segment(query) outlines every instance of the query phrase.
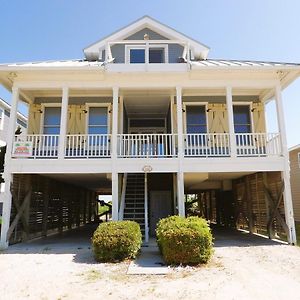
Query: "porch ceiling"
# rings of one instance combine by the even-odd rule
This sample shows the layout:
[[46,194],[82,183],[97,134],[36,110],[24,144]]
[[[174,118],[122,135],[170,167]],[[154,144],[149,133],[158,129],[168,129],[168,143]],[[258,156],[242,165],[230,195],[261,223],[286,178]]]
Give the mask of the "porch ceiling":
[[131,118],[162,118],[166,117],[168,110],[170,102],[170,96],[160,95],[133,95],[124,97],[124,103],[128,117]]
[[111,193],[111,185],[110,174],[103,173],[99,174],[73,174],[69,173],[71,174],[48,174],[42,175],[59,181],[60,181],[77,186],[83,187],[97,192],[102,194]]
[[222,173],[185,173],[184,176],[184,180],[185,188],[186,192],[193,191],[204,189],[216,189],[221,188],[223,179],[224,180],[231,180],[236,179],[243,176],[251,174],[251,172],[226,172]]

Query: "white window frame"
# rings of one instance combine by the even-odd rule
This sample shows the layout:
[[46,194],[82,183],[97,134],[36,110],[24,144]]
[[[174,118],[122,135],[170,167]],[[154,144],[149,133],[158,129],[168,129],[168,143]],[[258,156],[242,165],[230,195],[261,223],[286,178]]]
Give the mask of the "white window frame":
[[[59,103],[43,103],[42,105],[41,103],[42,116],[40,122],[40,134],[45,134],[44,131],[44,125],[45,113],[45,109],[48,107],[60,107],[61,109],[61,104]],[[59,131],[58,136],[60,133]],[[61,114],[60,117],[61,119]],[[60,125],[61,127],[61,124]],[[60,129],[61,131],[61,128]]]
[[90,108],[99,107],[106,107],[107,109],[107,134],[111,134],[110,122],[111,116],[110,112],[111,108],[111,104],[109,103],[86,103],[87,113],[86,122],[85,126],[86,130],[85,131],[88,136],[89,132],[88,134],[89,124],[89,112]]
[[206,134],[210,134],[209,129],[208,110],[208,102],[183,102],[183,111],[184,109],[183,115],[184,129],[184,133],[187,134],[187,107],[190,106],[204,106],[205,108],[206,126]]
[[[235,101],[232,103],[233,107],[236,106],[247,106],[249,107],[250,123],[250,130],[251,132],[249,133],[254,133],[254,126],[253,109],[253,102],[243,102],[245,101],[241,102]],[[233,118],[234,116],[234,112],[232,108],[233,114]],[[235,125],[234,123],[233,125]]]
[[[148,44],[148,43],[145,45],[125,45],[125,63],[127,64],[131,64],[130,61],[130,50],[135,49],[144,49],[145,51],[145,62],[146,64],[150,64],[149,59],[149,53],[150,49],[155,48],[163,48],[164,50],[164,58],[165,62],[163,63],[169,63],[168,46],[167,44]],[[152,62],[151,64],[153,64]]]

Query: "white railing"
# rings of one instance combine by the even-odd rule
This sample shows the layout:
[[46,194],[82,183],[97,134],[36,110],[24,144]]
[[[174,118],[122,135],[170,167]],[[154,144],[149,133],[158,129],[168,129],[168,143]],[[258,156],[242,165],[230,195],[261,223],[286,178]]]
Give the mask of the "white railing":
[[[178,145],[178,138],[177,134],[118,134],[117,152],[119,158],[164,158],[177,157]],[[230,142],[230,135],[227,133],[211,133],[207,134],[183,134],[184,157],[228,157],[231,155]],[[236,146],[237,157],[261,157],[278,156],[282,155],[280,136],[278,133],[240,133],[233,136]],[[66,158],[111,158],[111,135],[107,134],[97,135],[74,135],[65,136],[65,150],[64,154]],[[15,136],[15,145],[12,156],[16,158],[20,157],[37,158],[58,158],[59,135],[36,134],[34,135],[27,135]]]
[[[31,156],[30,153],[25,157],[34,158],[57,158],[58,154],[59,135],[39,134],[35,134],[33,135],[27,135],[15,136],[15,143],[21,142],[22,143],[26,142],[26,143],[30,142],[30,146],[29,148],[27,144],[28,150],[30,147]],[[14,157],[14,152],[13,155]]]
[[245,157],[254,156],[263,156],[261,157],[270,156],[277,156],[281,155],[281,151],[280,136],[278,133],[244,133],[242,134],[235,134],[236,138],[237,156],[247,156]]
[[141,157],[139,158],[148,157],[154,157],[158,158],[163,157],[177,157],[177,134],[118,134],[118,157],[127,158],[133,158]]
[[89,134],[77,135],[67,135],[65,139],[65,158],[90,158],[111,157],[111,135],[107,134],[97,134],[93,135]]
[[225,157],[230,156],[230,147],[229,134],[223,133],[213,133],[209,134],[183,134],[184,144],[184,155],[187,157]]

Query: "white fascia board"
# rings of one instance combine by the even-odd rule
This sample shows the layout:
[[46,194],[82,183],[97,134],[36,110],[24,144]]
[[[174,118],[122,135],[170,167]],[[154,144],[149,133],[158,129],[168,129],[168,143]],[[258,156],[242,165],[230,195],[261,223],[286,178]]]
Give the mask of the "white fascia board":
[[0,66],[0,73],[3,72],[7,72],[28,71],[59,71],[71,71],[98,70],[103,71],[105,70],[104,66],[35,66],[25,65],[27,66],[17,65],[13,66],[7,65],[4,65]]
[[300,144],[298,144],[288,149],[289,152],[296,150],[300,150]]
[[129,36],[138,31],[146,27],[170,39],[177,39],[183,41],[187,41],[194,50],[197,55],[201,53],[202,58],[206,60],[210,48],[203,44],[181,33],[170,27],[155,20],[148,16],[144,16],[136,21],[108,36],[98,41],[83,49],[85,55],[98,54],[101,49],[104,49],[107,42],[111,42],[115,40],[125,39]]
[[212,66],[208,66],[198,65],[194,63],[191,63],[191,69],[198,70],[224,70],[228,69],[229,70],[267,70],[280,71],[284,71],[299,70],[300,73],[300,66],[291,65],[291,66],[284,65],[282,66],[235,66],[224,66],[226,65],[220,66],[216,66],[218,65]]

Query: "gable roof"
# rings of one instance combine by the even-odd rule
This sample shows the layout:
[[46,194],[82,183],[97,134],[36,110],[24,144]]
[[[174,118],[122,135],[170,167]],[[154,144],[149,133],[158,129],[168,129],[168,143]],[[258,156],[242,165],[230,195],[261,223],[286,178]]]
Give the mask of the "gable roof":
[[184,41],[188,42],[191,48],[193,49],[195,57],[203,59],[206,59],[209,51],[209,47],[192,38],[187,36],[168,26],[154,19],[146,15],[141,18],[137,20],[94,43],[83,49],[86,58],[93,57],[98,54],[100,50],[105,48],[106,42],[110,41],[127,39],[127,37],[144,28],[148,28],[162,35],[169,39]]

